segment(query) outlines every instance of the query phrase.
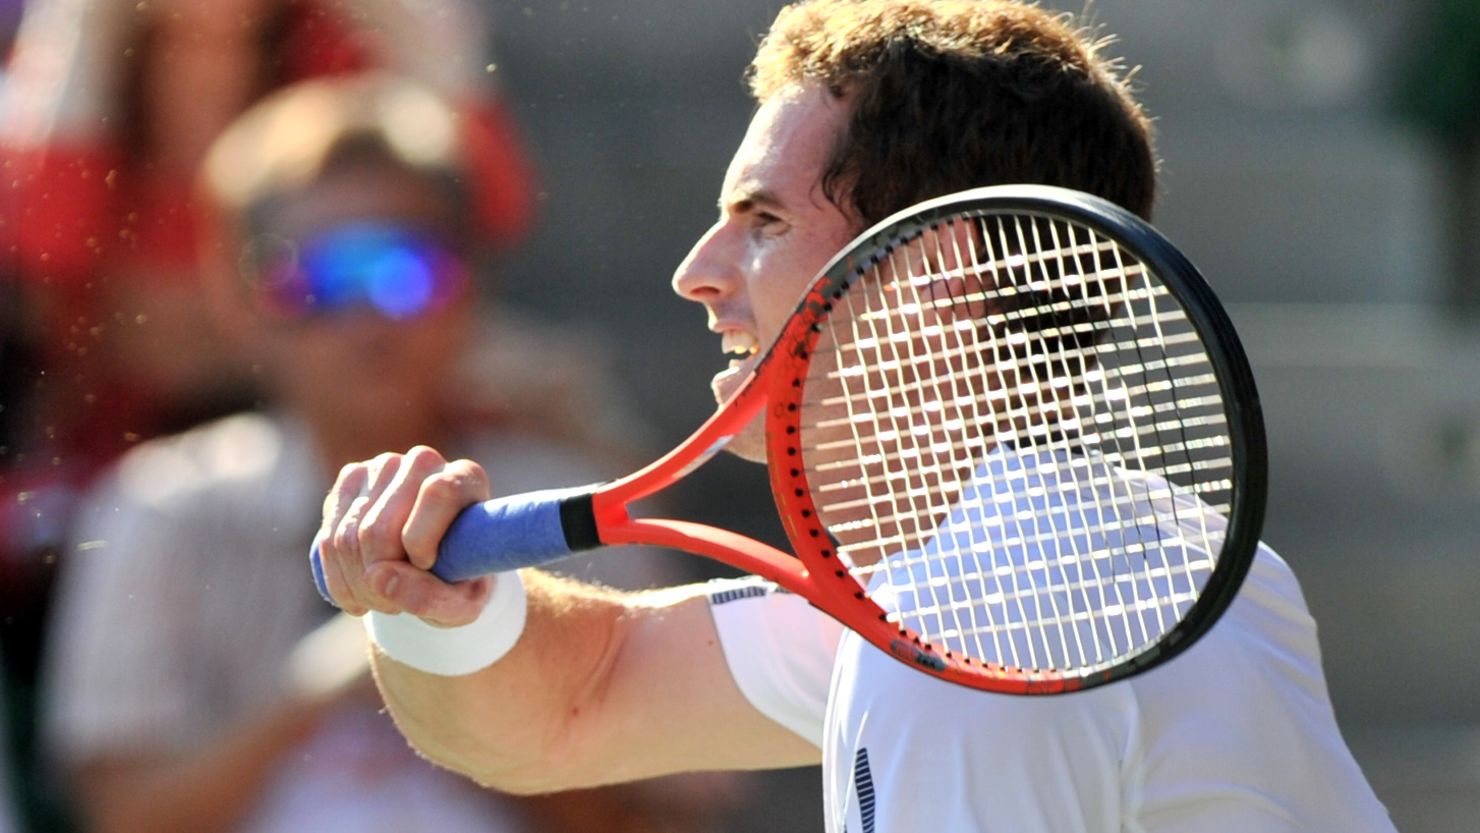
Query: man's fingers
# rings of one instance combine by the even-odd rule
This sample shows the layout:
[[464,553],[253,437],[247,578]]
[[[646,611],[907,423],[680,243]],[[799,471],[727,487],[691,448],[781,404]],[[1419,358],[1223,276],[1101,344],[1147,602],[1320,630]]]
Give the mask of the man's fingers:
[[333,560],[339,569],[348,593],[351,597],[367,604],[371,601],[363,577],[363,559],[360,552],[360,528],[364,515],[371,503],[371,497],[363,494],[350,501],[336,527],[329,536],[330,550],[334,555]]
[[372,480],[371,493],[378,497],[366,510],[359,529],[359,545],[362,562],[367,568],[376,562],[403,559],[408,554],[402,539],[403,529],[417,500],[423,481],[441,471],[448,464],[439,453],[425,446],[418,446],[393,462],[387,461]]
[[467,460],[458,460],[448,464],[440,471],[422,482],[414,504],[401,532],[401,539],[411,563],[424,570],[430,569],[436,561],[438,545],[453,521],[462,510],[474,503],[488,499],[490,490],[486,472],[477,464]]
[[389,606],[365,582],[364,569],[367,564],[363,543],[366,539],[376,542],[376,529],[366,527],[373,522],[372,511],[401,468],[401,454],[384,453],[369,461],[345,466],[325,503],[325,522],[321,534],[320,552],[326,581],[336,602],[347,612],[362,613],[367,609],[388,610]]
[[492,579],[487,577],[453,584],[446,583],[432,574],[419,569],[405,562],[385,561],[373,565],[366,573],[367,580],[377,593],[402,611],[417,616],[430,623],[445,627],[452,627],[470,623],[479,616],[492,591]]
[[321,535],[331,534],[353,500],[364,493],[368,482],[368,470],[362,462],[342,466],[334,485],[326,496],[322,509]]
[[364,615],[368,610],[353,591],[345,578],[338,559],[326,556],[325,551],[327,540],[321,535],[316,544],[319,554],[319,566],[329,594],[333,602],[345,612],[355,616]]
[[347,521],[355,516],[357,504],[362,504],[369,481],[369,468],[361,462],[343,466],[323,505],[323,520],[316,538],[320,567],[332,600],[343,609],[363,613],[364,605],[356,588],[348,579],[341,567],[345,560],[357,565],[359,561],[357,536],[345,534],[344,527]]
[[427,572],[436,560],[437,546],[452,521],[466,506],[489,497],[487,475],[478,465],[462,459],[451,464],[431,448],[417,447],[404,455],[383,454],[373,460],[344,467],[324,504],[324,522],[316,538],[322,577],[331,597],[344,611],[359,616],[371,609],[388,613],[409,612],[435,624],[451,626],[473,621],[480,612],[492,587],[489,579],[449,585]]

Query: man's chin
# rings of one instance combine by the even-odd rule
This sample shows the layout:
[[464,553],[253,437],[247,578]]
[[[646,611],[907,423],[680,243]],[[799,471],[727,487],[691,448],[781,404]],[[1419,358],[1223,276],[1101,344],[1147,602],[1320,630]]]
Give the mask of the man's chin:
[[[766,451],[764,431],[764,418],[759,414],[737,433],[725,447],[726,451],[748,461],[764,463],[766,459]],[[731,367],[715,375],[711,383],[712,390],[717,404],[723,404],[736,392],[749,376],[750,367],[740,364]]]
[[764,429],[764,418],[757,416],[734,436],[725,447],[726,452],[751,462],[765,463],[767,459]]

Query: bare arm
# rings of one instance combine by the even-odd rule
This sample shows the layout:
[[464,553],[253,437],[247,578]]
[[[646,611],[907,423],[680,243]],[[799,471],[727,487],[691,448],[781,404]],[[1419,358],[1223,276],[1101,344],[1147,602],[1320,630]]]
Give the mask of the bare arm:
[[[402,731],[427,757],[490,786],[516,793],[547,792],[692,770],[786,767],[817,762],[818,749],[752,708],[730,676],[702,588],[677,588],[649,593],[623,594],[525,570],[529,609],[524,633],[509,654],[481,672],[456,678],[424,674],[380,655],[375,662],[381,690]],[[348,612],[408,612],[441,625],[461,625],[474,619],[489,595],[489,579],[449,586],[425,571],[435,560],[435,545],[460,508],[487,497],[486,475],[467,460],[449,464],[428,448],[403,455],[384,455],[371,463],[346,467],[328,500],[319,542],[331,593]]]

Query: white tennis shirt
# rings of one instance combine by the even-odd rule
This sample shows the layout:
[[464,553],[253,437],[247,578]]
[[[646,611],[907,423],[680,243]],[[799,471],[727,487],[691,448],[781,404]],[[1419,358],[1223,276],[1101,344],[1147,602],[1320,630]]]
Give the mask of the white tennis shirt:
[[828,833],[1288,833],[1394,831],[1390,821],[1347,748],[1335,720],[1321,666],[1316,630],[1291,569],[1273,552],[1262,545],[1234,604],[1202,640],[1166,665],[1131,679],[1079,693],[1041,698],[986,693],[947,683],[910,669],[797,598],[758,578],[716,581],[709,598],[726,658],[741,691],[760,712],[821,747]]

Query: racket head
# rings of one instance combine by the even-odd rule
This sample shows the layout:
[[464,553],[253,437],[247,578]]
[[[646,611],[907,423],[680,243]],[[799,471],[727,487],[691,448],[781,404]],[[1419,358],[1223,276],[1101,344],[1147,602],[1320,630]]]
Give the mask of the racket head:
[[1231,604],[1259,544],[1268,474],[1263,423],[1253,376],[1232,324],[1196,268],[1149,224],[1117,206],[1088,194],[1044,186],[993,186],[934,199],[880,222],[833,259],[808,290],[754,382],[766,385],[769,468],[778,511],[808,578],[810,600],[869,641],[920,671],[975,688],[1018,694],[1050,694],[1103,685],[1155,667],[1191,646]]

